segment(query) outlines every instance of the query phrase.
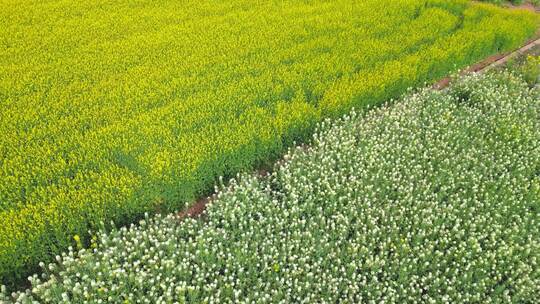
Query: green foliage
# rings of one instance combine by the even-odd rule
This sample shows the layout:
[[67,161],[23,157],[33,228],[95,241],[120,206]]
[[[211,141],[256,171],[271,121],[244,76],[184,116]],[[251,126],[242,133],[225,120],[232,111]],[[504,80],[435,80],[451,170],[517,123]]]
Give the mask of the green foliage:
[[187,202],[208,191],[219,176],[227,177],[277,156],[294,141],[304,140],[320,119],[342,115],[353,107],[364,108],[400,94],[408,87],[433,80],[495,52],[515,47],[535,31],[538,21],[533,14],[507,11],[466,1],[414,0],[387,1],[382,10],[380,1],[210,1],[8,1],[0,3],[0,224],[0,282],[13,283],[37,268],[38,261],[50,261],[55,254],[74,244],[73,235],[80,235],[80,243],[89,243],[88,231],[112,220],[120,225],[134,222],[145,213],[165,212],[184,207]]
[[518,65],[515,69],[516,72],[522,76],[531,87],[540,84],[540,56],[529,55],[525,58],[524,62]]
[[55,303],[224,303],[482,303],[535,303],[540,296],[540,224],[540,89],[532,90],[520,79],[510,74],[494,74],[486,76],[468,75],[443,92],[424,91],[408,96],[401,101],[360,115],[353,113],[340,120],[323,122],[309,147],[291,150],[268,177],[242,175],[221,191],[210,205],[204,220],[185,219],[181,224],[175,216],[146,218],[138,225],[99,234],[95,250],[71,250],[49,265],[42,264],[44,275],[32,275],[30,289],[12,297],[0,291],[0,301]]

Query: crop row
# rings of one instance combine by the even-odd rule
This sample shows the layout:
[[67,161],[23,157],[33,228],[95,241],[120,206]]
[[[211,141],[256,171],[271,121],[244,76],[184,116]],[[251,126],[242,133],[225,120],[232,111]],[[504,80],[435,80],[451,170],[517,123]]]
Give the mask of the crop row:
[[4,1],[0,10],[0,199],[0,282],[13,283],[36,269],[38,261],[47,261],[70,245],[75,233],[88,243],[88,231],[112,220],[121,225],[135,222],[144,214],[177,209],[207,191],[219,176],[229,176],[278,155],[295,140],[303,140],[319,120],[344,114],[354,106],[360,109],[398,95],[408,87],[435,79],[493,53],[517,46],[535,31],[538,21],[534,15],[523,12],[508,12],[498,8],[466,1],[406,0],[386,1],[382,10],[380,1],[268,1],[258,2],[239,0],[222,2],[206,1],[94,1],[80,2]]
[[336,122],[324,121],[308,148],[293,149],[268,177],[241,175],[219,193],[202,220],[186,219],[181,222],[174,216],[146,218],[136,226],[100,233],[89,249],[71,249],[49,265],[43,264],[43,274],[30,277],[31,287],[25,292],[12,295],[0,291],[0,301],[55,303],[370,303],[534,303],[539,297],[540,228],[538,215],[540,198],[540,89],[530,89],[524,81],[510,74],[472,75],[460,80],[445,92],[422,91],[364,115],[352,114]]

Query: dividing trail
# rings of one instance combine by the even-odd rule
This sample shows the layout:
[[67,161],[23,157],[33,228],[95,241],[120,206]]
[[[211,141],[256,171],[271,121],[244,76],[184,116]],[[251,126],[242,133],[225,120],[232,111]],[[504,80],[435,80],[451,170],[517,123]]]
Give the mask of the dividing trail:
[[[462,74],[467,73],[473,72],[482,73],[503,65],[511,59],[515,58],[521,55],[525,54],[530,50],[537,46],[540,46],[540,33],[535,38],[526,43],[525,45],[518,49],[510,52],[502,53],[491,56],[463,70]],[[434,89],[440,90],[448,87],[451,81],[451,77],[449,76],[442,79],[433,85]]]
[[505,64],[509,60],[525,54],[530,50],[536,47],[540,46],[540,37],[535,40],[530,42],[521,48],[497,60],[484,68],[483,71],[487,71],[497,67]]

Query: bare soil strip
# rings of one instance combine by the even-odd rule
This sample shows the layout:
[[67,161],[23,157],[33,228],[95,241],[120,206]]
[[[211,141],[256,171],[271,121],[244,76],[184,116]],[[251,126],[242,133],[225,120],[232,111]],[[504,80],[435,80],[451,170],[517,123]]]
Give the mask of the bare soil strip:
[[527,52],[535,47],[540,46],[540,38],[536,39],[536,40],[529,43],[521,48],[510,54],[494,62],[488,66],[483,69],[484,72],[500,66],[505,64],[509,60],[519,56],[522,55],[526,54]]
[[519,5],[515,5],[511,3],[506,4],[505,6],[508,8],[513,10],[518,9],[527,10],[532,12],[536,12],[536,13],[540,12],[540,6],[536,6],[533,4],[529,2]]
[[[461,74],[473,72],[482,73],[505,64],[509,60],[524,54],[529,50],[537,46],[540,46],[540,35],[537,35],[534,39],[529,41],[522,47],[514,51],[505,53],[497,54],[489,57],[484,60],[473,65],[463,70]],[[448,87],[451,81],[451,77],[445,77],[433,85],[434,89],[440,90]]]

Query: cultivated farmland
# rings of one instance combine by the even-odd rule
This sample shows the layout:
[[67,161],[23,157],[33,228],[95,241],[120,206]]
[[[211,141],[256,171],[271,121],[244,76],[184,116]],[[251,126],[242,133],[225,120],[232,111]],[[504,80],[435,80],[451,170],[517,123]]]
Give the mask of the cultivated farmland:
[[15,295],[21,304],[37,300],[48,303],[175,303],[380,303],[534,303],[539,298],[540,228],[538,215],[540,196],[540,86],[533,90],[520,78],[505,73],[485,76],[467,76],[443,92],[424,91],[364,115],[350,114],[339,121],[325,121],[314,137],[310,147],[291,150],[272,174],[264,178],[246,174],[237,179],[210,204],[204,220],[185,219],[181,224],[176,216],[147,218],[138,225],[101,234],[92,247],[81,251],[71,250],[52,264],[43,266],[44,276],[33,275],[29,291]]
[[5,283],[16,281],[35,269],[39,261],[46,261],[72,244],[75,233],[86,240],[89,228],[96,228],[113,220],[119,225],[134,222],[144,214],[177,209],[207,191],[219,176],[229,176],[276,156],[295,140],[303,140],[321,118],[341,116],[354,106],[360,110],[401,94],[407,87],[431,81],[493,53],[516,47],[535,32],[539,19],[532,14],[501,9],[467,1],[405,0],[381,1],[202,1],[140,1],[1,1],[0,9],[0,280]]

